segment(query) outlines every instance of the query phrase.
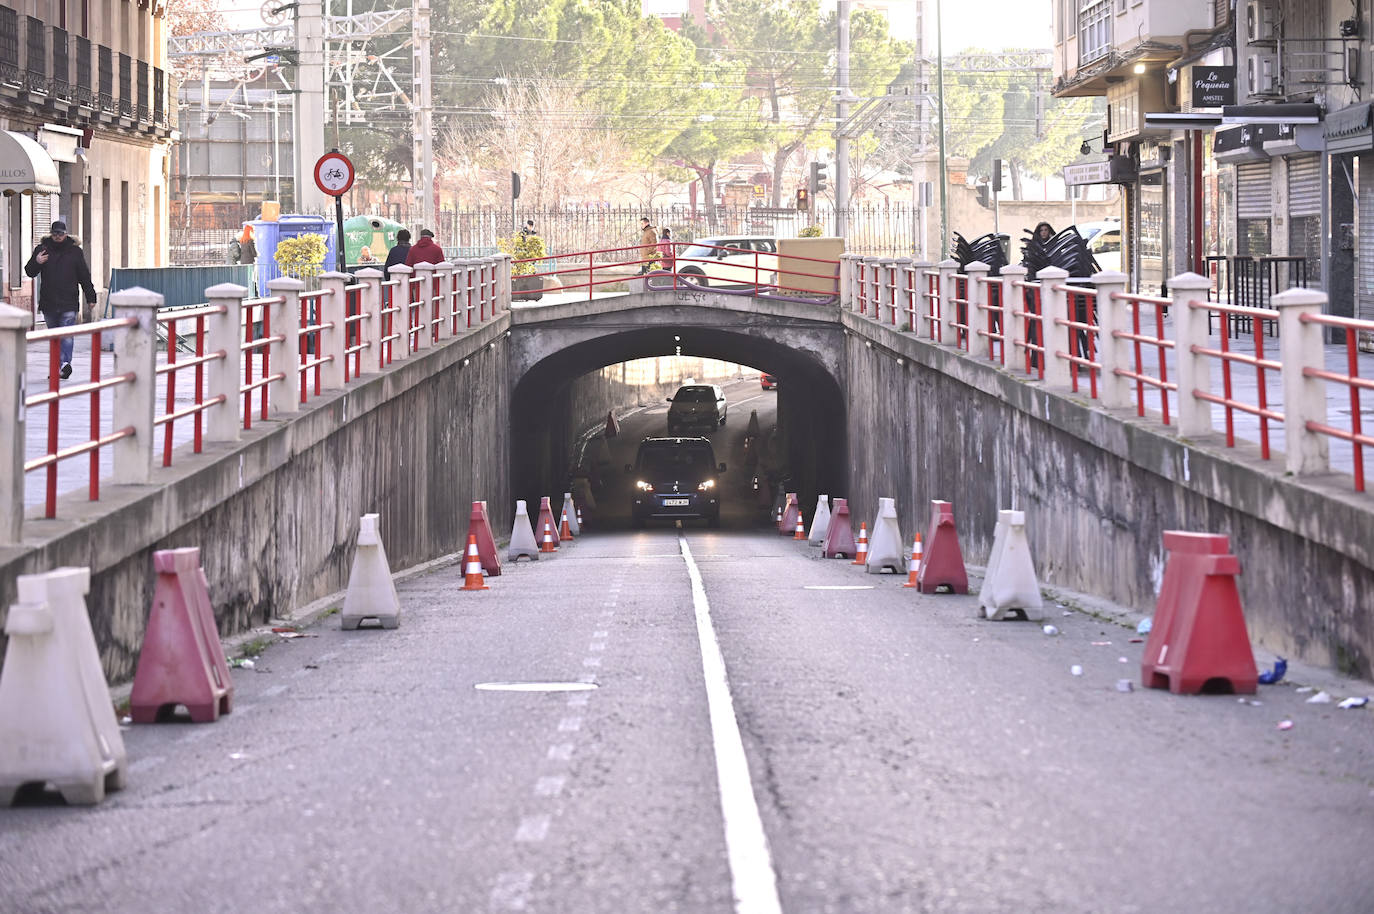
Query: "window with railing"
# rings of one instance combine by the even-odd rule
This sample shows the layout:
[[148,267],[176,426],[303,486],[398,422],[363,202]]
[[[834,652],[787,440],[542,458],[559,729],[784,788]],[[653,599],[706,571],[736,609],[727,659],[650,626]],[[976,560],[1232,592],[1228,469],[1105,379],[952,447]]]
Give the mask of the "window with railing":
[[75,97],[78,104],[90,107],[93,101],[92,88],[91,55],[92,51],[90,40],[79,36],[76,40],[76,74]]
[[119,114],[123,117],[133,117],[133,60],[128,54],[119,54]]
[[52,52],[52,91],[55,96],[62,99],[70,99],[71,91],[69,56],[69,41],[68,32],[64,29],[56,27],[51,29]]
[[1106,0],[1087,0],[1080,9],[1078,17],[1079,66],[1084,65],[1103,58],[1111,49],[1110,24],[1110,3]]
[[136,114],[138,122],[145,123],[151,120],[148,104],[149,96],[149,66],[144,60],[137,61],[136,80],[137,95],[136,100]]
[[156,124],[165,125],[167,117],[166,110],[165,76],[164,71],[159,68],[153,68],[153,118]]
[[99,86],[98,86],[100,106],[102,110],[111,112],[116,110],[114,97],[113,70],[113,53],[111,48],[101,45],[99,49],[98,72]]
[[0,82],[14,85],[20,83],[18,27],[18,16],[16,10],[8,7],[0,7]]
[[30,92],[47,94],[48,89],[48,79],[45,69],[47,58],[45,27],[42,21],[34,17],[27,17],[26,28],[26,44],[27,54],[25,80],[26,86]]

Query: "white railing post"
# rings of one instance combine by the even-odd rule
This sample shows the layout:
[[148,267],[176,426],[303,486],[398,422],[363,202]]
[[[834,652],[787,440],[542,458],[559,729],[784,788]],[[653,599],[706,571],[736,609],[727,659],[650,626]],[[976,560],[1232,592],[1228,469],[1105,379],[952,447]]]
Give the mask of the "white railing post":
[[1301,316],[1321,314],[1327,302],[1326,294],[1313,290],[1295,288],[1271,297],[1270,306],[1279,312],[1280,350],[1282,369],[1286,471],[1298,475],[1322,473],[1329,471],[1328,441],[1325,435],[1308,430],[1307,422],[1327,424],[1326,381],[1305,376],[1304,368],[1325,369],[1322,325],[1302,322]]
[[240,400],[243,331],[242,318],[242,300],[247,291],[243,286],[226,283],[206,289],[207,304],[224,308],[224,314],[211,315],[207,322],[207,352],[223,352],[223,357],[206,362],[206,398],[225,397],[219,406],[207,410],[204,436],[207,441],[238,441],[241,427]]
[[857,255],[849,253],[842,253],[839,258],[839,302],[842,309],[853,310],[855,299],[853,284],[855,273],[853,262]]
[[496,273],[495,294],[487,315],[489,319],[502,311],[509,311],[512,301],[512,255],[502,252],[493,258]]
[[393,306],[399,309],[393,317],[392,332],[397,336],[392,345],[392,362],[398,361],[410,357],[411,281],[414,271],[411,267],[404,265],[396,265],[391,268],[390,277],[398,282],[393,293]]
[[5,391],[0,396],[0,442],[11,441],[10,445],[0,445],[3,452],[0,456],[0,545],[18,544],[22,538],[22,525],[25,503],[24,499],[26,428],[26,335],[32,323],[30,311],[0,303],[0,391]]
[[971,355],[986,360],[990,355],[991,340],[986,336],[986,313],[978,304],[987,302],[987,284],[982,281],[990,272],[990,266],[982,262],[975,261],[965,266],[968,285],[967,323],[969,327],[969,351]]
[[383,299],[381,285],[384,275],[381,271],[374,268],[364,268],[358,270],[353,276],[364,285],[360,297],[360,310],[369,316],[360,323],[360,342],[368,345],[367,349],[363,350],[361,362],[363,372],[372,373],[380,370],[384,331]]
[[1024,290],[1015,283],[1024,282],[1028,272],[1026,267],[1019,265],[1010,265],[1000,268],[1001,289],[1001,330],[1003,337],[1004,357],[1003,362],[1008,366],[1013,366],[1013,360],[1021,356],[1024,364],[1022,344],[1026,342],[1024,320],[1016,317],[1015,312],[1024,309]]
[[321,365],[320,384],[321,390],[335,390],[345,387],[345,365],[347,345],[347,300],[345,288],[350,278],[349,274],[340,272],[326,272],[320,275],[321,284],[324,294],[320,296],[320,308],[319,323],[328,326],[320,332],[319,357],[329,359]]
[[440,319],[436,331],[437,339],[441,341],[452,336],[454,318],[453,297],[452,292],[455,273],[455,265],[447,260],[437,264],[436,273],[436,292],[439,304],[438,311]]
[[[1210,283],[1207,278],[1191,272],[1172,277],[1168,284],[1173,300],[1171,311],[1175,337],[1175,355],[1177,367],[1178,435],[1193,438],[1213,431],[1212,404],[1193,395],[1194,390],[1210,393],[1210,366],[1207,357],[1194,354],[1192,347],[1206,345],[1209,335],[1207,310],[1191,308],[1190,301],[1206,299]],[[1227,323],[1223,315],[1222,328]]]
[[269,363],[273,374],[280,373],[284,377],[271,385],[269,400],[274,414],[290,414],[298,412],[300,405],[300,296],[306,286],[303,281],[290,277],[278,277],[267,282],[269,297],[281,300],[269,305],[270,336],[282,339],[269,345]]
[[1125,292],[1127,277],[1123,272],[1103,271],[1093,275],[1092,282],[1097,291],[1098,337],[1097,360],[1101,366],[1098,383],[1099,399],[1104,406],[1110,408],[1122,408],[1131,406],[1135,384],[1131,379],[1117,375],[1117,370],[1136,371],[1132,341],[1116,337],[1117,332],[1131,332],[1134,325],[1131,319],[1133,308],[1139,308],[1140,304],[1113,298],[1113,294]]
[[436,263],[420,262],[415,265],[415,272],[419,279],[421,305],[418,319],[420,331],[417,337],[417,350],[428,350],[433,344],[433,303],[435,291]]
[[897,260],[893,258],[881,258],[877,261],[878,293],[878,306],[874,310],[873,319],[881,324],[885,322],[887,310],[895,305],[896,288]]
[[1055,288],[1064,284],[1069,276],[1068,271],[1055,267],[1046,267],[1038,271],[1037,278],[1041,284],[1041,344],[1044,349],[1044,381],[1047,386],[1066,387],[1071,385],[1070,362],[1056,355],[1059,350],[1070,351],[1068,344],[1069,332],[1059,323],[1069,318],[1067,294]]
[[956,287],[956,278],[960,266],[956,260],[946,259],[937,265],[940,274],[939,295],[939,323],[940,327],[939,342],[945,345],[957,346],[958,341],[957,330],[954,325],[957,321],[957,309],[951,300],[955,297]]
[[144,484],[151,480],[155,462],[154,426],[156,395],[157,312],[164,304],[164,296],[140,287],[109,294],[109,303],[115,318],[132,318],[136,323],[114,333],[114,371],[118,373],[133,372],[134,380],[113,390],[112,429],[132,427],[135,435],[119,439],[112,447],[113,481],[117,484]]

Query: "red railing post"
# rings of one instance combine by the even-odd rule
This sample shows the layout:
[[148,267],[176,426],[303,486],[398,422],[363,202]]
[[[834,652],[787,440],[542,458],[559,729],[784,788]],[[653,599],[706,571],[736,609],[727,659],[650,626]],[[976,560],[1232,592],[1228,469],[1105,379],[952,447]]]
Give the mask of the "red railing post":
[[[1304,368],[1325,369],[1325,360],[1322,325],[1301,321],[1302,315],[1321,314],[1327,302],[1326,294],[1313,290],[1295,288],[1273,296],[1269,305],[1279,312],[1281,379],[1284,396],[1284,423],[1286,471],[1297,475],[1323,473],[1329,471],[1328,438],[1309,429],[1309,423],[1327,424],[1326,381],[1306,375]],[[1258,328],[1261,322],[1257,317],[1255,323]]]
[[27,333],[33,320],[29,311],[0,303],[0,365],[11,369],[0,380],[0,390],[12,391],[4,407],[0,409],[0,442],[9,441],[9,445],[0,444],[0,545],[18,544],[22,539],[22,522],[24,511],[24,472],[26,437],[25,381]]
[[[115,317],[133,319],[135,324],[116,331],[114,342],[117,371],[132,373],[132,380],[113,389],[112,397],[112,425],[114,429],[133,428],[134,434],[115,441],[112,446],[112,481],[117,484],[145,484],[151,480],[155,464],[154,423],[156,412],[156,383],[157,313],[164,303],[163,295],[139,288],[109,294],[109,303]],[[231,286],[241,294],[246,290],[238,286]]]

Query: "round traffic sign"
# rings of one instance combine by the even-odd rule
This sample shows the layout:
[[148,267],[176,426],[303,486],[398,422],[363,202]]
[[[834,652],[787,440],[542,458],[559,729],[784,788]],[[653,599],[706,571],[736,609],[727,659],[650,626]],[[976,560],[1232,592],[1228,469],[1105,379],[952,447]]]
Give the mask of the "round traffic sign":
[[316,163],[314,175],[317,186],[327,195],[338,197],[347,192],[354,183],[355,173],[353,163],[343,154],[335,151],[323,155]]

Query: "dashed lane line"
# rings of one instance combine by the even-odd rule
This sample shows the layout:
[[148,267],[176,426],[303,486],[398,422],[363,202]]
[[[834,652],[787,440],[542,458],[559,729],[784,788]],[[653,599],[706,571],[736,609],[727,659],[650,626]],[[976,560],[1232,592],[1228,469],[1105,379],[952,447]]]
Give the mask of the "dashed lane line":
[[679,534],[680,549],[690,577],[715,754],[727,852],[736,914],[782,914],[776,879],[767,838],[763,828],[733,705],[727,672],[710,615],[710,609],[700,572],[694,560],[685,535]]

